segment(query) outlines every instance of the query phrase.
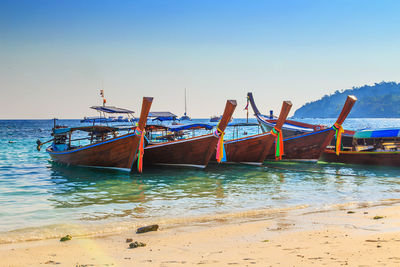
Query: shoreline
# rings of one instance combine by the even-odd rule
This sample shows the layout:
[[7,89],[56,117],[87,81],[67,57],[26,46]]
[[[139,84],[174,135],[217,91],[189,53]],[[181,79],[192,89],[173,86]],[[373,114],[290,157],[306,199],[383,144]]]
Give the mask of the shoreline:
[[[400,247],[400,203],[396,200],[370,204],[365,203],[343,206],[328,210],[293,209],[267,214],[258,214],[254,216],[243,216],[236,218],[223,216],[215,220],[191,221],[175,225],[160,224],[160,231],[141,234],[135,234],[135,228],[95,237],[73,237],[71,241],[61,242],[57,239],[13,243],[0,245],[1,266],[36,266],[46,264],[64,266],[78,265],[109,266],[143,265],[148,266],[190,266],[202,264],[214,266],[238,265],[265,266],[287,265],[306,266],[312,264],[333,266],[344,265],[364,265],[374,266],[382,264],[400,265],[400,258],[397,254]],[[146,243],[146,247],[132,249],[128,248],[127,238]],[[383,218],[374,219],[375,215]]]
[[234,211],[229,213],[225,212],[190,216],[172,217],[138,218],[107,222],[108,221],[90,221],[70,222],[47,225],[27,227],[6,231],[0,232],[0,245],[27,242],[41,241],[52,239],[58,239],[68,234],[81,238],[93,238],[119,234],[127,231],[134,230],[139,227],[151,224],[159,224],[165,229],[183,227],[190,225],[219,223],[220,222],[239,223],[257,220],[265,220],[279,217],[289,212],[293,215],[296,214],[323,213],[333,211],[381,206],[390,206],[400,204],[400,199],[395,199],[382,199],[378,201],[368,202],[352,202],[333,204],[316,207],[309,204],[282,207],[273,209],[269,208],[242,210]]

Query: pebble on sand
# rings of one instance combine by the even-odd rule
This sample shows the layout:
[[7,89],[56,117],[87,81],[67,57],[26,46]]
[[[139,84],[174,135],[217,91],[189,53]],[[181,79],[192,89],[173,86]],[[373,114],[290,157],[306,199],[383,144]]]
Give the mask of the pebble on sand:
[[72,239],[72,236],[71,235],[67,235],[63,237],[60,239],[60,242],[68,241]]
[[145,247],[146,245],[147,244],[140,242],[137,241],[133,242],[129,244],[129,248],[132,248],[130,249],[140,247]]

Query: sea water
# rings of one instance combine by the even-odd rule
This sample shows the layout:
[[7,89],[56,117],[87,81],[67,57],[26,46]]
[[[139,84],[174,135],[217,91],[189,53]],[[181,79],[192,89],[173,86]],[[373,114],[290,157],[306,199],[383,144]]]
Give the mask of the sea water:
[[[96,234],[121,230],[148,223],[173,223],[185,221],[206,220],[223,216],[238,216],[303,207],[318,209],[351,203],[373,203],[383,201],[398,201],[400,197],[400,168],[319,163],[290,163],[270,162],[261,167],[241,165],[212,164],[203,170],[183,168],[144,168],[143,174],[132,174],[123,172],[81,167],[68,167],[52,163],[44,147],[41,152],[36,150],[36,140],[49,140],[53,123],[51,120],[1,120],[0,125],[0,243],[42,239],[61,236],[67,234],[81,235]],[[354,129],[400,127],[400,119],[347,119],[344,125],[345,129]],[[242,136],[257,133],[259,127],[247,127],[234,131]],[[332,125],[335,119],[303,119],[304,122]],[[73,126],[81,126],[79,120],[61,120],[61,124]],[[233,128],[228,128],[226,136],[227,140],[233,135]],[[245,122],[245,119],[235,119],[234,122]],[[200,119],[193,122],[208,122]],[[253,118],[249,122],[256,122]]]

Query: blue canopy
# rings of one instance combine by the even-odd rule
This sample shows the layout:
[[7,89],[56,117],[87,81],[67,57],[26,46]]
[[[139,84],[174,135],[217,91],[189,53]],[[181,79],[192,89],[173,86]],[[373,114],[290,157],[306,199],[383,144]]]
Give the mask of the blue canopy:
[[354,134],[354,138],[358,139],[363,138],[387,138],[400,137],[400,129],[396,128],[387,128],[385,129],[365,130],[359,131]]
[[153,118],[153,122],[155,120],[163,121],[176,120],[177,116],[174,114],[170,112],[150,112],[149,111],[148,118]]
[[195,123],[191,124],[179,125],[174,125],[168,126],[168,129],[171,131],[177,132],[178,131],[193,129],[203,129],[210,130],[214,127],[212,125],[201,123]]

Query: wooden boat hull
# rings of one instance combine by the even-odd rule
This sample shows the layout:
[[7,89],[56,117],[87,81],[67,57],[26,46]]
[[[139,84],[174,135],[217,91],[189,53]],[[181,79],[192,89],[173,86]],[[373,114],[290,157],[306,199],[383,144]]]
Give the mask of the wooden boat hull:
[[350,164],[373,165],[387,166],[391,166],[400,167],[400,151],[390,152],[373,152],[351,151],[341,151],[338,157],[335,152],[336,151],[330,150],[325,150],[320,160],[327,162],[336,162]]
[[64,164],[69,165],[99,167],[119,169],[129,171],[131,170],[132,165],[136,158],[136,154],[139,142],[139,137],[135,135],[135,132],[117,137],[71,150],[65,151],[54,151],[50,148],[46,149],[53,161]]
[[[274,137],[269,133],[263,133],[242,138],[231,140],[225,141],[224,145],[226,156],[226,163],[242,163],[256,165],[261,165],[266,157],[270,149],[274,142]],[[216,155],[215,150],[210,160],[216,163]]]
[[[287,138],[283,140],[284,146],[284,154],[282,158],[288,160],[311,161],[317,161],[320,157],[326,147],[334,136],[335,132],[332,128],[323,130],[297,136]],[[272,146],[266,158],[269,160],[275,159],[275,148],[276,147]]]
[[237,104],[235,100],[228,100],[226,103],[223,115],[217,127],[218,131],[214,134],[209,134],[196,137],[150,145],[145,147],[144,156],[144,165],[158,165],[179,166],[190,167],[205,168],[210,160],[213,153],[216,148],[219,137],[218,132],[224,132],[225,129],[232,116]]
[[[332,128],[322,129],[317,130],[315,127],[310,128],[309,126],[314,126],[294,122],[298,125],[293,125],[294,121],[290,121],[293,129],[298,129],[299,127],[310,132],[288,137],[284,133],[289,134],[285,129],[284,124],[281,128],[286,139],[283,140],[284,146],[284,154],[282,158],[288,160],[317,161],[326,147],[332,139],[335,133],[334,127],[342,129],[341,126],[348,115],[357,99],[355,96],[348,96],[339,116]],[[265,127],[271,124],[263,115],[261,115],[254,102],[252,94],[248,92],[248,97],[256,116],[260,124]],[[272,148],[266,159],[271,159],[275,158],[273,149]]]
[[201,136],[164,143],[150,145],[145,147],[144,156],[144,165],[158,165],[179,166],[188,167],[205,168],[210,160],[212,154],[216,148],[218,140],[213,134],[210,134]]

